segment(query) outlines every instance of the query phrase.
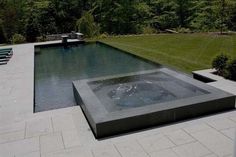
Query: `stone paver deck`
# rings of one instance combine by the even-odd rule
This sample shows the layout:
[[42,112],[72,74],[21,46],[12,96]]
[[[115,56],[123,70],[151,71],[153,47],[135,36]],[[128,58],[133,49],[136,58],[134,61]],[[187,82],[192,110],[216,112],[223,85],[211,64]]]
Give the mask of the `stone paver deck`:
[[223,113],[185,121],[131,133],[119,136],[98,140],[95,139],[87,122],[79,106],[37,113],[33,114],[33,78],[34,62],[33,60],[34,44],[25,44],[23,45],[17,45],[13,46],[14,55],[7,65],[0,65],[0,157],[233,157],[235,145],[236,117],[236,110]]

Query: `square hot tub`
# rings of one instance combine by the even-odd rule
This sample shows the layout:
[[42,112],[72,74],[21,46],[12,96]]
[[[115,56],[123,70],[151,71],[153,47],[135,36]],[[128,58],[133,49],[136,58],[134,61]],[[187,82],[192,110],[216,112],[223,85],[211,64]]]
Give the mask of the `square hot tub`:
[[124,75],[118,75],[109,77],[81,80],[73,82],[73,86],[75,99],[78,105],[80,105],[96,137],[99,138],[153,126],[185,119],[207,114],[235,108],[235,96],[195,80],[187,76],[166,68],[162,68],[157,70],[152,70],[135,73],[131,73]]

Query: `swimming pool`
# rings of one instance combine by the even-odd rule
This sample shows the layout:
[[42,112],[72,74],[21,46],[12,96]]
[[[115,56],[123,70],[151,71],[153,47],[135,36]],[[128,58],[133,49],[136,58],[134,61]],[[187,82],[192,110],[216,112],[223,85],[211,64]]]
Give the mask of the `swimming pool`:
[[99,138],[148,127],[158,125],[169,122],[173,122],[184,119],[235,108],[235,96],[195,80],[184,74],[117,49],[101,43],[82,43],[84,44],[56,45],[49,45],[36,47],[35,56],[35,98],[34,111],[38,112],[68,107],[76,105],[80,105],[90,125],[95,137]]
[[66,47],[62,45],[48,46],[44,46],[36,47],[37,51],[35,54],[35,100],[34,111],[37,112],[68,107],[76,105],[73,94],[72,85],[72,81],[78,80],[98,77],[110,75],[122,74],[127,73],[155,69],[160,67],[160,65],[156,64],[119,50],[103,44],[99,43],[86,43],[84,44],[77,44]]

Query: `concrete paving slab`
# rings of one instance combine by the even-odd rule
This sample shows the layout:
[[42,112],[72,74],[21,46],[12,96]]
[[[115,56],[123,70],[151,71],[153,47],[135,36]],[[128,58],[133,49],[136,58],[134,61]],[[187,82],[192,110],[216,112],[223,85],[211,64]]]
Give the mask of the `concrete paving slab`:
[[233,152],[234,148],[234,144],[232,140],[231,140],[227,137],[217,131],[213,129],[208,129],[210,130],[207,130],[191,134],[195,139],[196,139],[202,144],[210,150],[219,156],[224,156],[231,155]]
[[174,144],[179,145],[185,144],[188,143],[193,142],[196,140],[192,138],[192,137],[182,130],[178,130],[171,133],[168,133],[167,136]]
[[24,139],[25,134],[25,130],[20,130],[22,131],[10,132],[2,134],[0,134],[0,144],[5,143],[6,143],[10,142]]
[[224,119],[211,120],[213,121],[207,122],[209,125],[217,130],[221,130],[231,128],[236,127],[236,123],[231,120],[227,118],[222,118]]
[[26,154],[14,156],[17,157],[40,157],[40,152],[38,151],[34,152],[28,153]]
[[38,137],[34,137],[34,138],[25,139],[3,144],[0,145],[0,156],[5,157],[15,156],[29,153],[37,151],[39,151],[39,139]]
[[52,122],[51,118],[45,118],[43,119],[36,119],[30,120],[26,122],[26,136],[27,138],[35,136],[38,136],[46,134],[53,132],[52,123]]
[[41,157],[95,157],[92,154],[91,150],[86,149],[88,148],[80,147],[74,147],[76,148],[67,149],[59,151],[58,151],[51,153],[45,154],[41,154]]
[[171,149],[166,149],[161,151],[149,153],[150,156],[153,157],[178,157],[176,153]]
[[205,147],[198,142],[193,142],[195,143],[191,143],[183,145],[173,148],[174,152],[177,152],[175,153],[179,155],[177,156],[186,157],[191,157],[189,156],[196,157],[201,157],[211,154],[211,152]]
[[49,134],[40,136],[40,146],[41,154],[52,152],[55,152],[59,150],[63,150],[64,148],[63,140],[61,134],[62,133],[53,133]]
[[165,149],[170,148],[175,146],[175,144],[168,139],[168,138],[161,134],[157,134],[159,135],[155,135],[148,137],[144,137],[140,139],[138,139],[138,141],[142,146],[145,150],[146,152],[151,153],[157,151],[159,151]]
[[122,157],[117,150],[113,145],[104,145],[106,146],[99,147],[99,146],[93,149],[92,150],[94,157]]
[[122,156],[123,157],[148,157],[148,155],[143,149],[136,141],[131,141],[133,142],[119,143],[115,144],[116,147],[119,152]]

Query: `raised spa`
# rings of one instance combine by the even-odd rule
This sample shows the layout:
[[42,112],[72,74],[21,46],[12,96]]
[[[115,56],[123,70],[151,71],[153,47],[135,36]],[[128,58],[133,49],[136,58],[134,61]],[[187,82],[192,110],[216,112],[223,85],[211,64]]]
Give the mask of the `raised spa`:
[[97,138],[113,135],[138,129],[152,126],[168,122],[177,121],[183,119],[220,111],[235,108],[235,97],[232,95],[202,83],[182,74],[166,68],[161,68],[161,69],[145,71],[107,77],[82,80],[73,82],[74,95],[77,103],[81,106],[90,124],[94,133]]

